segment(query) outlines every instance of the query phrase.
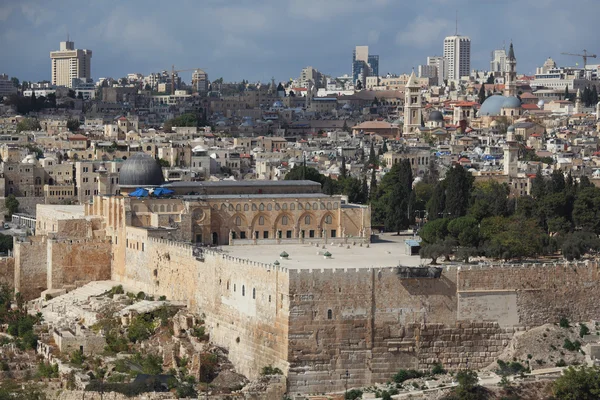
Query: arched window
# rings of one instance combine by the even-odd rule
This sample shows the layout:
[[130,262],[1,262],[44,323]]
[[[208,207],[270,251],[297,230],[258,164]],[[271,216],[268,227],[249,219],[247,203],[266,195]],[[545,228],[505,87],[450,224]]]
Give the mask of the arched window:
[[256,299],[256,290],[257,289],[253,288],[252,293],[252,298],[255,299]]
[[331,224],[332,223],[332,219],[331,215],[327,215],[325,219],[325,223],[327,224]]
[[305,208],[306,210],[310,210],[311,208],[311,207],[310,203],[306,203]]
[[272,211],[272,205],[270,202],[267,206],[267,210],[270,211]]
[[239,216],[235,218],[235,225],[237,226],[241,226],[241,219]]
[[244,211],[249,211],[249,206],[250,205],[246,204],[244,206]]
[[218,206],[216,203],[214,206],[213,204],[213,209],[216,211],[218,211]]
[[245,296],[245,285],[243,285],[242,288],[242,296]]
[[328,309],[327,314],[327,319],[330,320],[332,319],[332,310],[330,309]]
[[164,212],[165,210],[165,206],[164,205],[160,205],[160,212]]
[[257,211],[257,207],[256,204],[252,204],[252,211]]
[[311,221],[311,219],[309,215],[305,216],[305,217],[304,221],[306,225],[310,225]]
[[287,203],[283,203],[285,204],[281,204],[283,205],[281,206],[284,211],[287,210]]
[[279,204],[277,202],[275,205],[275,210],[279,211],[281,208]]
[[234,206],[231,204],[229,204],[229,211],[234,211]]
[[271,295],[269,295],[268,297],[268,301],[270,304],[271,300]]
[[[290,208],[292,211],[295,210],[295,205],[293,202],[290,206]],[[299,208],[297,209],[302,210],[302,206],[299,202],[298,207]]]
[[287,216],[283,216],[282,219],[282,225],[287,225],[288,223],[288,218]]
[[259,219],[259,225],[262,225],[260,226],[264,225],[265,221],[264,217],[262,216],[260,216]]
[[338,203],[336,202],[334,202],[333,207],[334,210],[337,210],[338,208]]
[[329,202],[327,204],[327,209],[330,210],[332,209],[332,204],[333,203]]
[[313,210],[318,210],[318,204],[317,203],[313,203]]
[[264,211],[264,205],[262,202],[259,206],[259,211]]
[[236,211],[241,211],[241,206],[242,205],[238,204],[236,206]]
[[324,203],[320,203],[320,208],[321,210],[325,210],[325,204]]

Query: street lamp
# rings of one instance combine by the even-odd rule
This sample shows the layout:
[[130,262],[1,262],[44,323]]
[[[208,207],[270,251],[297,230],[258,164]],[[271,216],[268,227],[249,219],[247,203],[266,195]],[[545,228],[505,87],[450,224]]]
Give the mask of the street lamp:
[[348,380],[350,376],[348,369],[347,369],[344,374],[340,374],[340,378],[345,379],[345,390],[344,399],[348,398],[347,397],[348,387]]

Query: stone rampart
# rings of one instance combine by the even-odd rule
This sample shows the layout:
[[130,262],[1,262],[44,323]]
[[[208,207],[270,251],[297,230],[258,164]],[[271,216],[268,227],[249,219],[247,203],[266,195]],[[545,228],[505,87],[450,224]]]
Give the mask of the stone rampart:
[[31,236],[21,240],[15,240],[13,252],[15,261],[15,284],[14,282],[15,292],[21,293],[25,301],[34,299],[40,296],[41,292],[47,289],[47,241],[45,237],[37,236]]
[[15,267],[14,258],[12,257],[0,257],[0,284],[9,286],[10,288],[14,288]]
[[[492,321],[500,321],[505,325],[535,326],[559,321],[562,316],[574,321],[586,321],[600,318],[600,306],[597,295],[600,291],[600,267],[597,261],[590,260],[583,262],[567,262],[538,264],[534,263],[518,264],[502,264],[486,266],[462,266],[458,272],[458,291],[460,304],[466,306],[461,309],[461,319],[474,319]],[[497,305],[501,303],[515,312],[503,312],[499,315]]]

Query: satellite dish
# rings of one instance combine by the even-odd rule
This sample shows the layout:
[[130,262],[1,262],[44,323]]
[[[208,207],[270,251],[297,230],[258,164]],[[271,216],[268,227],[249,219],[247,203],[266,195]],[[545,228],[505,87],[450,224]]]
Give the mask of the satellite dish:
[[544,100],[540,99],[537,104],[537,106],[541,109],[542,109],[545,103],[544,104]]

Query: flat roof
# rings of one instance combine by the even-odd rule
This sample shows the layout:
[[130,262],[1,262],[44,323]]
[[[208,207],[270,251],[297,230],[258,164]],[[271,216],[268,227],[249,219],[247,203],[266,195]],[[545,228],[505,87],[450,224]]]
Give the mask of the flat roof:
[[[324,198],[340,200],[339,195],[335,195],[331,196],[320,192],[318,193],[301,193],[291,194],[287,193],[275,194],[228,194],[186,195],[175,195],[172,197],[181,198],[185,200],[208,199],[247,199],[292,198]],[[350,206],[349,204],[345,204],[342,206]],[[355,207],[359,205],[351,205]]]
[[161,185],[164,187],[193,187],[195,186],[200,187],[204,186],[209,187],[242,187],[269,186],[273,187],[282,186],[306,186],[321,185],[317,182],[308,180],[285,180],[281,181],[263,180],[247,180],[239,181],[223,180],[221,181],[184,181],[172,182]]
[[85,205],[56,205],[38,204],[36,210],[36,215],[43,213],[47,215],[51,214],[53,218],[57,220],[70,219],[75,219],[84,218],[85,214]]
[[[352,238],[347,239],[351,247],[327,244],[325,249],[308,244],[287,244],[224,246],[222,248],[226,254],[237,258],[271,264],[278,260],[281,266],[290,269],[312,269],[377,268],[401,266],[418,266],[422,264],[429,264],[430,260],[423,260],[418,256],[410,256],[405,254],[404,241],[408,236],[395,236],[385,234],[384,240],[370,244],[368,249],[364,243],[362,247],[358,244],[352,245]],[[290,255],[287,260],[282,260],[279,255],[284,251]],[[330,259],[326,259],[323,254],[327,251],[333,255]]]

